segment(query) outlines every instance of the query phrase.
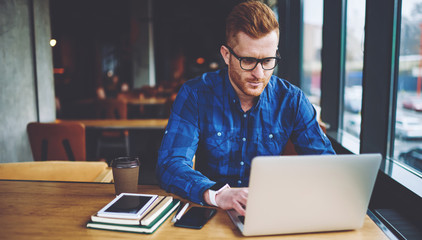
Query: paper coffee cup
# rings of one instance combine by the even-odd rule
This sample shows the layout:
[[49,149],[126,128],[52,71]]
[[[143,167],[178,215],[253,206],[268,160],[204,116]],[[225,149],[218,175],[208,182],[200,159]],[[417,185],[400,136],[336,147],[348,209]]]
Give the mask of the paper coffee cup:
[[114,159],[111,163],[114,181],[115,191],[116,196],[121,193],[137,193],[138,180],[139,174],[139,170],[140,162],[138,157],[119,157]]

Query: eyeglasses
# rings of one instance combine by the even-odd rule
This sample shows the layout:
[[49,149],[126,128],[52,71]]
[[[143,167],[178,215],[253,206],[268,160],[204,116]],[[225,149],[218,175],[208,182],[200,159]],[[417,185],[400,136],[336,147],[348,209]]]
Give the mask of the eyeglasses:
[[224,45],[235,58],[239,60],[240,66],[243,70],[250,71],[254,69],[255,69],[259,62],[260,63],[261,63],[262,68],[265,70],[270,70],[274,69],[277,65],[281,58],[279,55],[278,50],[276,52],[277,57],[270,57],[259,59],[251,57],[240,57],[236,54],[234,52],[232,48],[226,45]]

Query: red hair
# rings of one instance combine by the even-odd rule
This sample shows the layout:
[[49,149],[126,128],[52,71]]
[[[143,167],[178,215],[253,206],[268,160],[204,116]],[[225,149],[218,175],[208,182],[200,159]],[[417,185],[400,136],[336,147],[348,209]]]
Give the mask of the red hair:
[[226,20],[226,43],[233,43],[237,34],[240,32],[243,32],[252,38],[260,38],[266,35],[275,30],[277,31],[277,36],[279,33],[279,25],[275,15],[273,11],[265,4],[259,1],[249,1],[241,3],[235,6],[228,16]]

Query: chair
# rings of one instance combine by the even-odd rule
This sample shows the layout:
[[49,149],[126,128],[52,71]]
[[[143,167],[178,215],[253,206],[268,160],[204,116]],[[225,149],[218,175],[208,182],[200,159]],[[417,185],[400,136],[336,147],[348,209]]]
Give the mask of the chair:
[[44,123],[32,122],[27,125],[27,131],[33,156],[35,161],[58,160],[85,161],[86,157],[85,126],[82,124],[77,122],[67,123]]
[[[129,142],[129,134],[128,130],[108,130],[106,131],[102,131],[97,140],[97,144],[96,157],[99,158],[101,154],[102,149],[107,148],[117,148],[124,149],[126,155],[129,155],[130,151]],[[101,119],[127,119],[127,105],[126,101],[119,99],[99,99],[94,104],[94,113],[96,118]]]
[[140,97],[140,92],[134,91],[129,91],[125,92],[121,92],[117,94],[117,99],[125,101],[136,100],[138,100]]
[[127,105],[126,101],[119,99],[97,99],[94,104],[94,113],[96,118],[105,119],[126,119],[127,117]]
[[15,180],[27,180],[50,181],[64,181],[87,182],[112,182],[113,178],[111,168],[104,162],[89,162],[53,161],[45,161],[43,162],[40,161],[36,162],[28,162],[6,163],[0,163],[0,179]]

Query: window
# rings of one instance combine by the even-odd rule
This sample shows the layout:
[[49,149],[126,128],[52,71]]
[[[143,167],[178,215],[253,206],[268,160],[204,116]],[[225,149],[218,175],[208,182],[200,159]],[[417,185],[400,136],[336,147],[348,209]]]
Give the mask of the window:
[[343,118],[343,139],[342,143],[353,152],[358,153],[359,151],[359,139],[361,127],[361,121],[362,91],[363,52],[364,40],[365,7],[365,0],[357,0],[353,1],[347,1],[347,19],[346,42],[345,76],[344,89],[344,104],[342,110]]
[[422,0],[403,0],[402,5],[401,33],[398,80],[396,117],[395,128],[394,153],[393,159],[404,167],[413,172],[422,176],[422,97],[421,93],[422,73],[422,36]]
[[303,4],[303,64],[301,84],[301,88],[314,105],[320,105],[321,85],[321,60],[322,38],[323,7],[323,0],[305,0]]

